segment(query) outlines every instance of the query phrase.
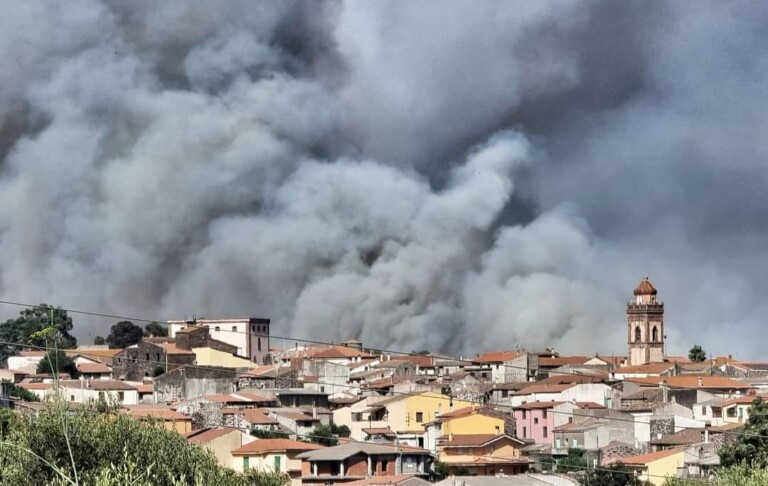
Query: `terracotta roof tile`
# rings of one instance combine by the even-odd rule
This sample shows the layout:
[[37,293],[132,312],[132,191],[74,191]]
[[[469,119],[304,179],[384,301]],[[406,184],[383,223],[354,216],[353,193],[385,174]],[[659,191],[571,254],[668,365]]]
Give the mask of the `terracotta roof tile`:
[[675,364],[673,363],[649,363],[645,364],[632,366],[620,367],[613,370],[614,373],[621,374],[640,374],[644,373],[651,374],[659,374],[674,368]]
[[303,452],[313,450],[323,449],[324,447],[317,444],[302,442],[286,439],[260,439],[251,442],[243,446],[232,451],[232,455],[240,456],[253,454],[256,455],[274,452],[295,451]]
[[245,409],[239,412],[243,419],[249,423],[253,425],[269,425],[278,424],[277,421],[269,417],[264,413],[258,409]]
[[569,384],[535,384],[517,391],[512,395],[526,395],[535,393],[539,394],[544,393],[559,393],[573,387],[577,385],[574,382]]
[[483,354],[472,360],[473,362],[480,363],[501,363],[512,360],[526,353],[515,351],[500,351],[498,352],[490,352]]
[[752,387],[744,382],[721,376],[705,376],[683,375],[681,376],[655,377],[637,378],[629,378],[624,381],[643,385],[660,386],[664,380],[670,388],[685,389],[718,389],[741,390],[751,389]]
[[683,449],[679,448],[670,449],[633,456],[622,459],[622,462],[627,465],[642,466],[655,461],[661,459],[683,452]]
[[473,446],[481,446],[495,440],[504,439],[510,440],[518,443],[522,445],[523,441],[504,434],[455,434],[452,436],[443,436],[438,439],[441,446],[445,448]]
[[539,357],[539,367],[557,367],[569,365],[582,365],[591,359],[590,357],[582,356],[561,356],[557,357]]
[[78,371],[83,374],[100,374],[111,373],[111,369],[107,365],[103,363],[84,363],[77,365]]
[[230,433],[241,433],[238,429],[221,427],[214,428],[197,430],[184,435],[188,443],[195,444],[200,444],[209,442],[219,437],[221,437]]

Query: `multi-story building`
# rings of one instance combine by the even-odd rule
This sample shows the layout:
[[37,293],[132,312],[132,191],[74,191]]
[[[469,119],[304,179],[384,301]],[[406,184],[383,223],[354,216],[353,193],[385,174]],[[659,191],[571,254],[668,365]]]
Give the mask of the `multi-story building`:
[[236,346],[237,355],[246,357],[256,363],[262,364],[269,351],[270,319],[260,318],[234,318],[230,319],[205,319],[183,320],[168,320],[169,337],[173,338],[180,331],[190,326],[199,326],[208,327],[211,338]]

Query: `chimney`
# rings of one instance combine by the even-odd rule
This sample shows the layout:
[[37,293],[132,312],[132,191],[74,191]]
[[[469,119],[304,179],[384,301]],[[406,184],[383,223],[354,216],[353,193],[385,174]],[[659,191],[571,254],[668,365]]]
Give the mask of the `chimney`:
[[312,410],[312,418],[316,420],[317,418],[317,410],[316,406],[313,405]]
[[666,403],[668,400],[668,383],[666,380],[662,380],[661,384],[662,396],[662,401]]
[[707,428],[705,428],[704,431],[704,443],[709,443],[709,432]]

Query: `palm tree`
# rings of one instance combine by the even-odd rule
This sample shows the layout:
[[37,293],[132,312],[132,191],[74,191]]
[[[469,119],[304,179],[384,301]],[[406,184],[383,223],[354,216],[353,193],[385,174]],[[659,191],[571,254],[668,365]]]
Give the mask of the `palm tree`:
[[688,356],[691,362],[702,362],[706,360],[706,354],[700,345],[696,344],[690,350]]

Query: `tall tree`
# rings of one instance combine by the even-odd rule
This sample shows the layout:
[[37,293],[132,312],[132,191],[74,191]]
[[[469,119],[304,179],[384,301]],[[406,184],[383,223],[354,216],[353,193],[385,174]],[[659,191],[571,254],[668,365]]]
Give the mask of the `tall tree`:
[[168,331],[167,327],[156,322],[151,322],[144,327],[144,337],[165,337],[168,335]]
[[106,341],[104,337],[100,336],[96,336],[94,339],[93,344],[96,345],[102,345],[106,344]]
[[0,325],[0,341],[7,343],[15,343],[19,345],[0,344],[0,362],[5,362],[9,356],[16,354],[24,345],[37,346],[54,346],[60,349],[68,349],[76,347],[77,339],[69,333],[73,327],[73,323],[66,310],[41,303],[39,306],[22,310],[19,317],[15,319],[10,319]]
[[702,362],[706,360],[706,354],[700,345],[696,344],[690,350],[688,355],[689,359],[693,362]]
[[47,374],[58,373],[68,373],[71,378],[77,378],[79,374],[77,368],[76,364],[72,358],[66,355],[65,351],[59,350],[49,350],[43,358],[38,364],[37,369],[37,373],[43,373]]
[[106,339],[106,341],[110,348],[124,348],[138,343],[142,338],[144,334],[142,328],[129,321],[121,321],[111,327],[110,332]]
[[768,468],[768,403],[757,397],[753,402],[749,411],[749,417],[745,424],[743,429],[734,440],[726,443],[719,452],[721,465],[724,467],[742,464],[749,468]]

